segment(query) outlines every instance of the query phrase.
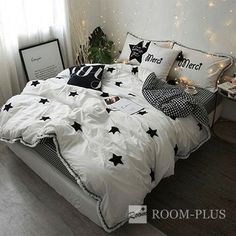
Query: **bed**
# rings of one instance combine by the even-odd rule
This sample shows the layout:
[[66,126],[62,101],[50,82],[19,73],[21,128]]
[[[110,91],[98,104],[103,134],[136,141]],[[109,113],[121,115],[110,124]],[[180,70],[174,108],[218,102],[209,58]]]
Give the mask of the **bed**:
[[[180,51],[162,50],[163,56],[160,60],[153,60],[148,54],[149,62],[159,64],[167,59],[166,64],[155,71],[148,66],[140,64],[86,65],[68,68],[56,77],[43,81],[32,81],[28,82],[22,93],[9,99],[0,111],[0,139],[8,144],[9,148],[14,152],[43,179],[81,212],[106,231],[111,232],[127,222],[130,216],[128,210],[128,205],[141,205],[147,193],[157,186],[161,179],[174,174],[174,168],[176,160],[187,158],[210,138],[210,132],[207,114],[217,116],[218,106],[215,93],[197,86],[198,94],[194,97],[184,92],[183,88],[171,87],[165,82],[165,78]],[[127,100],[142,108],[131,114],[119,109],[113,109],[104,100],[115,96]],[[143,53],[149,53],[148,46],[157,47],[147,42],[143,48],[143,43],[124,48],[130,48],[132,59],[139,61]]]

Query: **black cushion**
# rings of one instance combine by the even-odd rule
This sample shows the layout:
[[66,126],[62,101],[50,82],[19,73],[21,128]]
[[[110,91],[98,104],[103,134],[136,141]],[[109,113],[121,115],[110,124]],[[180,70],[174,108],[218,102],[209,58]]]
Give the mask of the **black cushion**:
[[72,85],[87,88],[101,91],[101,81],[104,69],[104,65],[90,65],[86,66],[82,66],[74,73],[72,73],[68,82],[69,85]]

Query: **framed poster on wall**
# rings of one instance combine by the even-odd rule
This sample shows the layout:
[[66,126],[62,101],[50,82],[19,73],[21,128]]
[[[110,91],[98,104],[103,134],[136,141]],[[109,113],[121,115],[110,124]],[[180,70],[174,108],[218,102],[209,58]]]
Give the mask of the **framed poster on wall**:
[[19,50],[21,58],[26,75],[28,81],[33,80],[43,80],[54,77],[60,72],[65,69],[64,68],[64,64],[60,48],[59,41],[60,40],[57,39],[31,46],[29,47],[23,48]]

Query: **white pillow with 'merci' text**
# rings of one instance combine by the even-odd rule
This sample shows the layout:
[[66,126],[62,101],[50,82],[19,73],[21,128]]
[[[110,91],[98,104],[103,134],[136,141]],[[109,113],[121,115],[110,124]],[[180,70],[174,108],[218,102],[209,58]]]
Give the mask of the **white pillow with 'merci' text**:
[[175,50],[166,48],[159,47],[159,46],[152,42],[151,43],[147,51],[143,56],[143,59],[140,65],[142,67],[151,71],[155,72],[156,76],[161,79],[166,79],[172,66],[180,52],[179,50]]
[[183,78],[183,80],[188,81],[193,85],[206,89],[214,93],[217,89],[217,82],[218,78],[222,75],[224,71],[232,65],[232,59],[229,57],[221,55],[208,54],[199,50],[192,49],[176,43],[173,48],[173,49],[177,50],[181,50],[183,54],[182,60],[179,60],[175,62],[170,72],[169,77],[173,79],[177,78],[179,79]]

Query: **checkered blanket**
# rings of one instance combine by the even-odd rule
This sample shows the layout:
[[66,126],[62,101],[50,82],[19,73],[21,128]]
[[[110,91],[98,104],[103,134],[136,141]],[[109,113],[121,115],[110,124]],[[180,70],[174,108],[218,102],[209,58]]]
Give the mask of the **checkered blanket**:
[[162,111],[166,115],[174,119],[182,117],[186,117],[192,114],[197,121],[206,126],[209,126],[208,114],[206,110],[202,104],[191,95],[186,93],[184,90],[179,87],[167,84],[165,81],[158,79],[154,73],[153,73],[148,76],[143,85],[142,91],[143,95],[148,102],[157,109]]

